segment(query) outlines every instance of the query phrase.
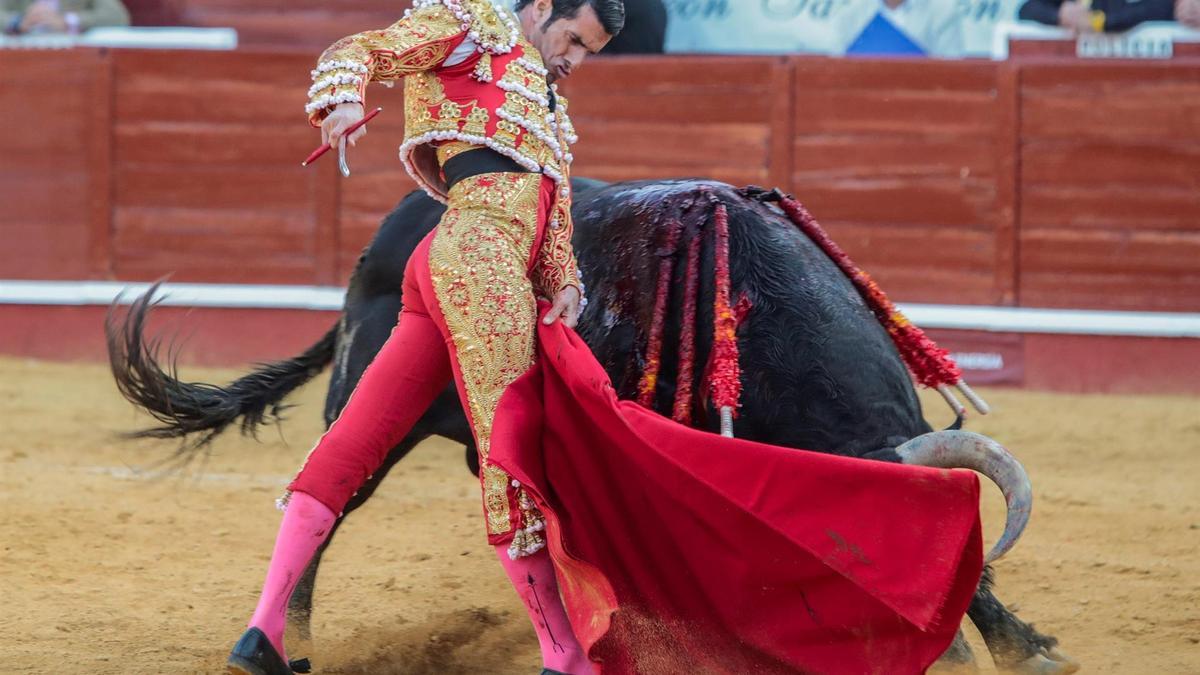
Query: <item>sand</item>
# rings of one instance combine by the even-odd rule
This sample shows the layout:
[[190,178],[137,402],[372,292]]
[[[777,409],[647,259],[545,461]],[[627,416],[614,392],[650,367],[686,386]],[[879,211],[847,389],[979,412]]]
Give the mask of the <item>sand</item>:
[[[170,443],[120,440],[115,434],[147,423],[116,392],[103,365],[52,363],[0,358],[0,673],[222,673],[224,658],[252,610],[280,517],[272,503],[319,433],[324,378],[301,391],[288,424],[265,432],[260,442],[231,435],[216,442],[206,464],[183,476],[160,477],[145,469],[174,449]],[[985,392],[997,412],[968,426],[1003,441],[1024,461],[1035,483],[1034,515],[1028,531],[1013,553],[997,565],[998,594],[1094,673],[1200,673],[1200,400],[1194,398],[1057,395],[993,389]],[[483,537],[477,482],[464,468],[462,447],[436,439],[426,443],[396,469],[369,504],[349,518],[328,554],[318,583],[313,643],[293,645],[291,654],[311,656],[319,673],[538,673],[537,644],[519,603]],[[993,540],[1002,528],[1002,501],[994,487],[985,496],[985,532]],[[228,370],[189,370],[189,379],[224,382],[238,373]],[[949,413],[935,396],[925,398],[927,413],[936,425],[948,421]],[[971,640],[991,671],[976,633]]]

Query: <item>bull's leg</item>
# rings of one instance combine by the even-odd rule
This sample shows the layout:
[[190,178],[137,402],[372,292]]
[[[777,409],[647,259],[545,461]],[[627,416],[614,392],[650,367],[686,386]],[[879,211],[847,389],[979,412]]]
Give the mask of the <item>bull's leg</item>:
[[1020,620],[999,601],[992,592],[993,576],[991,568],[986,568],[983,579],[968,609],[968,615],[979,630],[998,668],[1003,672],[1035,675],[1052,675],[1072,673],[1079,669],[1079,664],[1058,650],[1056,638],[1041,634],[1031,625]]
[[960,675],[978,672],[975,657],[973,651],[967,642],[963,632],[960,628],[954,640],[950,646],[929,671],[931,673],[945,672]]

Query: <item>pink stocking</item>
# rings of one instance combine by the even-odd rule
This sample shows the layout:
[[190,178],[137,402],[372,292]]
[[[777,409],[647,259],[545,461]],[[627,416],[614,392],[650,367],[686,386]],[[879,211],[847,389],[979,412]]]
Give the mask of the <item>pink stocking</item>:
[[292,492],[276,540],[273,554],[257,607],[249,623],[249,627],[256,627],[264,633],[283,660],[287,661],[283,645],[283,636],[286,624],[286,611],[290,596],[316,550],[327,538],[336,520],[334,513],[323,504],[304,492]]
[[559,594],[558,584],[550,557],[545,549],[534,554],[513,560],[509,557],[507,544],[495,547],[498,558],[526,607],[538,638],[543,660],[543,667],[571,675],[589,675],[594,672],[591,664],[574,634]]

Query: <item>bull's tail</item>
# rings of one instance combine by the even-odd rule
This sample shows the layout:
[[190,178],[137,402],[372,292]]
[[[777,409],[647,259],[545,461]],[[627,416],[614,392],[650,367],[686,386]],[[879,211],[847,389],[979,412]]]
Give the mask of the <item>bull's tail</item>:
[[105,324],[108,352],[112,372],[119,391],[127,400],[147,412],[159,422],[158,426],[127,433],[130,438],[180,439],[183,443],[173,459],[186,462],[239,419],[242,433],[253,435],[259,425],[279,420],[286,407],[282,402],[290,393],[313,378],[332,361],[337,338],[336,326],[302,354],[290,359],[261,365],[250,373],[225,386],[196,382],[184,382],[178,379],[175,358],[177,354],[174,345],[168,344],[165,368],[159,359],[163,340],[158,337],[147,340],[145,333],[147,319],[157,301],[153,297],[158,289],[157,283],[147,293],[136,299],[123,319],[117,318],[116,303],[110,308]]

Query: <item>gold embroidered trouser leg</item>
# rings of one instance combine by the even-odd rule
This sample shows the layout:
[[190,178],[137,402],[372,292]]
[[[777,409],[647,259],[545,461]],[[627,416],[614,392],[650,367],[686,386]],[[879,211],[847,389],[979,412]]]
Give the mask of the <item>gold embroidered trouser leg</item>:
[[473,429],[479,451],[484,504],[489,538],[496,545],[511,538],[510,556],[530,555],[544,546],[542,516],[522,489],[506,473],[488,462],[493,421],[501,397],[508,386],[529,370],[534,363],[537,313],[536,301],[528,274],[535,247],[540,240],[554,185],[540,174],[504,173],[475,176],[457,183],[450,192],[450,205],[428,244],[428,271],[439,311],[432,313],[444,322],[459,392]]

